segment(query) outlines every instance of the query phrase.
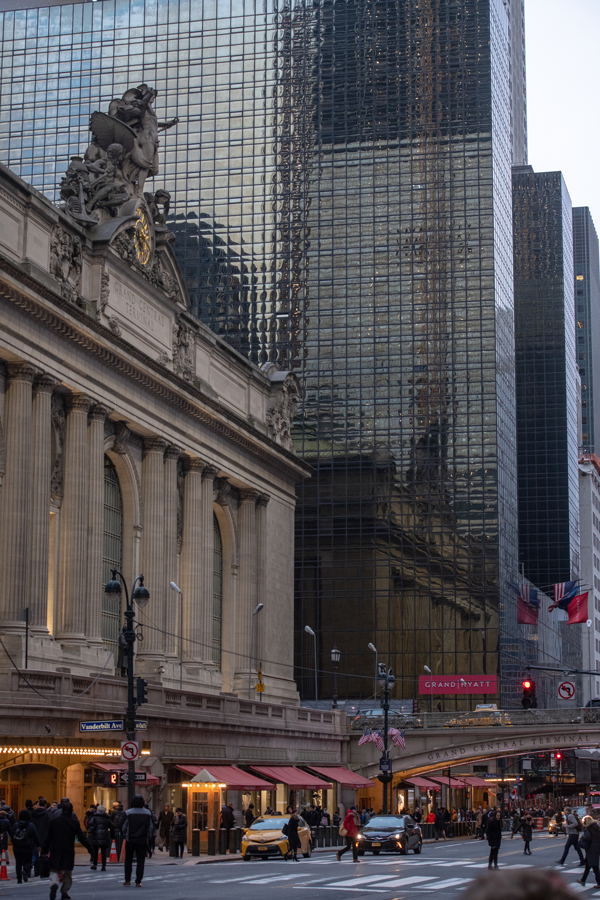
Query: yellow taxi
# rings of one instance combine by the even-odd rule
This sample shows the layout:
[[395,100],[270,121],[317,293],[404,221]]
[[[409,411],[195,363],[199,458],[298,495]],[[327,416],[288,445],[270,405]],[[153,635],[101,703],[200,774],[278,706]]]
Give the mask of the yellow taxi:
[[[241,844],[241,852],[243,860],[248,861],[254,858],[283,858],[289,851],[288,840],[283,830],[289,820],[289,815],[263,815],[255,820],[250,828],[245,829]],[[299,824],[298,833],[300,841],[300,851],[305,858],[309,858],[312,853],[312,839],[311,830],[303,818],[299,816]]]

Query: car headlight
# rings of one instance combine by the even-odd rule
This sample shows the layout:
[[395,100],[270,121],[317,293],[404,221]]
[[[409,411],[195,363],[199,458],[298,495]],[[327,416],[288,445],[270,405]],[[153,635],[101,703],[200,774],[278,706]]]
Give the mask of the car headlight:
[[395,837],[396,839],[400,839],[401,838],[401,834],[396,834]]
[[363,839],[363,835],[362,834],[358,834],[357,837],[358,841],[359,840]]

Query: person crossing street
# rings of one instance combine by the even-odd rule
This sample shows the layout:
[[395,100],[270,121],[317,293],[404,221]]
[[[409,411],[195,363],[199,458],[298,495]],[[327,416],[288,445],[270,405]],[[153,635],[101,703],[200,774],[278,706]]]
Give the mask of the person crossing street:
[[70,900],[69,892],[73,881],[72,875],[75,862],[75,839],[92,854],[92,846],[83,832],[78,819],[73,810],[73,805],[64,797],[57,812],[51,817],[46,837],[41,850],[44,855],[49,854],[50,872],[50,900],[55,900],[59,885],[59,876],[62,872],[61,893],[62,900]]
[[132,800],[132,807],[127,810],[122,832],[123,837],[126,842],[124,871],[125,877],[123,884],[128,887],[131,883],[134,854],[136,858],[136,874],[135,883],[137,887],[141,887],[149,838],[153,835],[153,828],[152,817],[149,809],[144,807],[144,798],[140,795],[135,795]]
[[575,848],[580,860],[580,865],[585,865],[585,861],[578,843],[579,839],[579,834],[582,830],[582,827],[577,816],[572,811],[570,807],[565,807],[565,822],[567,838],[561,859],[556,861],[558,865],[563,866],[571,847]]

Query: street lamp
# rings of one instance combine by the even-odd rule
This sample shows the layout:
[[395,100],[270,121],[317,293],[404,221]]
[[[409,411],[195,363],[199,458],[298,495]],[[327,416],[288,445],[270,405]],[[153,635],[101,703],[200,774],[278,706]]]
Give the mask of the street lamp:
[[249,701],[251,698],[251,675],[254,658],[254,618],[264,607],[264,603],[259,603],[256,607],[252,615],[251,622],[251,641],[250,650],[249,673],[249,684],[248,692]]
[[378,653],[376,648],[373,643],[369,643],[368,647],[371,651],[375,653],[375,670],[374,691],[374,695],[375,701],[377,698],[377,686],[378,664]]
[[317,668],[317,648],[316,635],[314,631],[307,625],[304,630],[308,634],[312,636],[314,640],[314,662],[315,684],[315,702],[318,702],[318,691]]
[[461,678],[460,680],[461,682],[461,686],[466,688],[466,703],[467,715],[469,711],[469,687],[468,682],[464,680],[466,679]]
[[331,651],[331,660],[333,665],[334,675],[334,687],[332,703],[332,709],[338,709],[337,678],[337,669],[340,659],[341,654],[339,650],[335,647]]
[[[432,677],[430,678],[431,700],[431,711],[433,714],[433,681]],[[432,672],[430,668],[426,665],[424,665],[424,669],[431,677],[432,676]]]
[[[126,623],[123,628],[122,633],[125,643],[125,653],[128,687],[128,699],[125,717],[125,729],[128,740],[135,741],[136,733],[136,703],[134,693],[134,644],[136,636],[133,626],[135,614],[129,595],[125,579],[121,572],[116,569],[111,569],[112,578],[105,586],[105,593],[110,596],[121,596],[122,586],[125,590],[126,605],[125,616]],[[150,593],[144,585],[144,576],[139,574],[134,581],[131,598],[141,610],[146,607],[150,598]],[[135,775],[135,760],[128,760],[128,788],[129,806],[131,807],[136,788]],[[116,579],[118,575],[123,583]]]
[[180,690],[182,690],[182,674],[183,652],[182,646],[183,638],[183,596],[182,592],[175,582],[171,581],[170,586],[180,597],[180,672]]
[[384,748],[380,763],[381,774],[378,776],[383,785],[383,815],[387,815],[388,809],[388,796],[387,785],[391,782],[393,777],[389,760],[388,749],[388,721],[390,692],[394,685],[396,680],[392,673],[392,668],[386,669],[384,662],[379,665],[379,684],[382,689],[382,706],[384,713],[384,725],[383,734]]

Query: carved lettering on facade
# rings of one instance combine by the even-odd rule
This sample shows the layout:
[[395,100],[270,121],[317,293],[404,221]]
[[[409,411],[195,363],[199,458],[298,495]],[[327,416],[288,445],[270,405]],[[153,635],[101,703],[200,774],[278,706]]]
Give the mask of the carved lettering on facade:
[[111,275],[109,298],[110,306],[117,311],[130,322],[135,324],[145,333],[151,335],[164,344],[168,344],[169,328],[169,319],[151,303],[146,300],[120,280]]

